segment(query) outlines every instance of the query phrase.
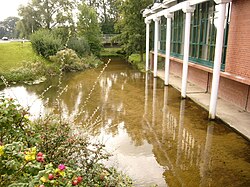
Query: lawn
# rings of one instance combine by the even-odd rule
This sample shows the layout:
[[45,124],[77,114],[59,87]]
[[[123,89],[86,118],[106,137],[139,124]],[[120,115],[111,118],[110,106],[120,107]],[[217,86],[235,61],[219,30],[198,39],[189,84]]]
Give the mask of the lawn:
[[104,57],[112,57],[119,56],[121,55],[116,52],[118,52],[122,49],[120,48],[111,47],[109,48],[103,48],[101,52],[101,56]]
[[23,62],[33,61],[38,60],[43,61],[43,59],[36,54],[33,50],[30,42],[24,42],[26,43],[18,42],[10,42],[8,43],[0,43],[0,72],[4,72],[9,71],[12,69],[15,69],[22,66]]

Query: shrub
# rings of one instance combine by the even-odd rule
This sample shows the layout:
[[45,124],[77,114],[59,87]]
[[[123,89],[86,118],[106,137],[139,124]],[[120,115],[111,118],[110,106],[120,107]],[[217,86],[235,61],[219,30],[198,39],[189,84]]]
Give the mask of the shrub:
[[23,108],[18,104],[16,104],[13,98],[7,99],[5,99],[2,95],[0,98],[0,141],[6,143],[10,143],[14,141],[24,141],[29,143],[30,144],[31,142],[29,138],[33,133],[33,131],[30,127],[29,121],[27,118],[27,114],[28,114],[24,108]]
[[74,37],[70,38],[67,44],[67,47],[70,49],[74,50],[80,58],[81,57],[85,56],[89,54],[90,54],[90,48],[87,41],[82,37],[83,38],[79,38]]
[[62,41],[59,37],[55,36],[51,31],[42,29],[44,30],[39,30],[32,34],[31,37],[31,41],[33,49],[39,54],[46,58],[49,58],[49,56],[55,55],[57,51],[58,51],[63,48]]
[[85,66],[89,68],[93,68],[97,67],[102,64],[103,64],[103,62],[95,56],[91,54],[91,55],[83,57],[81,60],[85,65]]
[[[24,65],[16,69],[2,73],[0,71],[0,76],[2,76],[9,82],[32,82],[36,80],[41,79],[41,77],[43,77],[47,75],[49,76],[57,74],[59,74],[59,68],[57,67],[53,64],[51,64],[39,61],[35,61],[31,62],[26,62],[22,64]],[[3,80],[0,80],[0,84],[1,82]]]
[[79,71],[85,69],[85,65],[77,55],[74,50],[65,48],[67,49],[62,50],[57,52],[55,56],[52,56],[51,55],[50,60],[56,63],[61,66],[62,71],[70,72],[71,71]]
[[[2,115],[0,126],[2,128],[8,125],[8,130],[4,130],[5,137],[0,145],[0,186],[20,187],[33,186],[46,186],[50,187],[63,186],[126,186],[132,186],[131,180],[126,176],[118,172],[113,168],[108,168],[99,162],[108,158],[108,154],[104,151],[104,145],[97,143],[98,144],[89,143],[86,132],[80,127],[74,126],[53,114],[48,117],[32,122],[26,117],[27,111],[19,109],[20,105],[15,105],[14,99],[7,99],[2,97],[1,102],[6,103],[1,106],[1,117]],[[19,138],[23,131],[24,132],[36,142],[29,144],[26,139]],[[19,129],[20,119],[23,128]],[[27,134],[31,130],[34,134]],[[77,132],[75,135],[73,132]]]
[[60,38],[62,42],[62,45],[65,46],[66,46],[69,36],[70,30],[69,32],[69,28],[65,27],[57,27],[59,28],[55,28],[51,31],[56,38]]

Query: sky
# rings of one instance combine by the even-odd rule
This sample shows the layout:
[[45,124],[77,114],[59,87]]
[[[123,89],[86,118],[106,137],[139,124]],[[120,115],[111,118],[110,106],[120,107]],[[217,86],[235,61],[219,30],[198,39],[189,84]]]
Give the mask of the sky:
[[11,16],[16,16],[17,18],[18,14],[18,10],[17,12],[18,7],[22,4],[26,5],[29,0],[0,0],[0,21],[2,21],[8,17]]

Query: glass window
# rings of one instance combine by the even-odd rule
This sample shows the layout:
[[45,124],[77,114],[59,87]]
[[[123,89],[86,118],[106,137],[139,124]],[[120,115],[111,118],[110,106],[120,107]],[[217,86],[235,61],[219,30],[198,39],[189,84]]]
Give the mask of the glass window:
[[182,10],[181,10],[174,13],[174,16],[172,20],[171,37],[171,55],[178,57],[182,57],[183,55],[184,36],[184,21],[185,23],[184,15],[185,15]]
[[[216,40],[217,24],[217,11],[216,7],[217,5],[213,2],[215,1],[210,1],[200,4],[196,5],[196,9],[192,15],[191,29],[190,42],[190,50],[189,57],[190,55],[190,60],[206,66],[212,67],[213,65],[215,49]],[[222,64],[222,69],[224,69],[225,63],[225,59],[227,39],[227,33],[229,24],[229,20],[227,23],[225,27],[225,33],[223,53]]]
[[161,52],[165,53],[166,45],[166,23],[167,25],[166,20],[167,20],[163,15],[161,18],[161,22],[160,27],[161,25],[160,30],[160,52]]
[[[218,20],[217,17],[217,5],[211,0],[210,1],[199,4],[196,5],[194,13],[192,15],[191,22],[190,43],[189,60],[195,63],[197,63],[205,66],[212,67],[213,65],[215,51],[216,37]],[[171,37],[171,55],[182,59],[183,56],[184,44],[185,15],[182,10],[174,12],[174,17],[172,18]],[[222,70],[224,69],[225,65],[228,33],[230,12],[230,3],[228,3],[227,6],[225,30],[223,51],[222,58]],[[160,39],[160,48],[159,52],[165,53],[166,33],[166,19],[163,15],[161,19],[159,41]]]

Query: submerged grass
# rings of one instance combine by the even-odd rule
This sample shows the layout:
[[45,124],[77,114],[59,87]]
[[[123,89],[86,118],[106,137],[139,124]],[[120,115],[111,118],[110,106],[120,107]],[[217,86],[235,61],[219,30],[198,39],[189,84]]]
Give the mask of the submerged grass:
[[140,54],[134,54],[130,55],[128,60],[130,64],[131,63],[133,65],[139,70],[143,72],[145,72],[145,59],[146,55],[144,53],[143,60],[142,62],[140,59]]

